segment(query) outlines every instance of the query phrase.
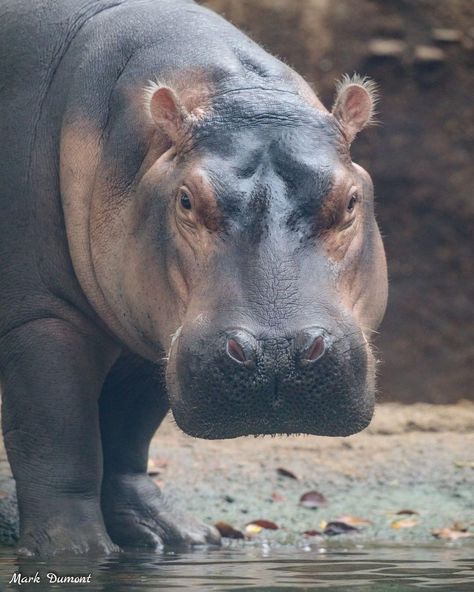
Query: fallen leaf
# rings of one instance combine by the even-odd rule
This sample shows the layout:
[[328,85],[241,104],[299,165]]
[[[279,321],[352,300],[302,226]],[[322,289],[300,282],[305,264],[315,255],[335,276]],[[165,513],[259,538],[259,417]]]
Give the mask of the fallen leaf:
[[323,534],[330,536],[334,536],[342,534],[346,534],[350,533],[359,532],[359,529],[344,522],[336,521],[331,521],[326,524]]
[[473,536],[473,533],[467,531],[467,529],[463,529],[459,530],[454,528],[443,528],[441,529],[437,529],[432,531],[433,536],[440,539],[455,540],[462,538],[467,538]]
[[8,497],[8,494],[6,492],[2,491],[0,491],[0,499],[3,499]]
[[459,468],[474,468],[474,461],[454,461],[454,465]]
[[322,536],[322,534],[320,531],[314,530],[308,530],[304,532],[303,535],[312,537],[317,536]]
[[157,458],[153,459],[149,458],[147,465],[147,472],[150,477],[155,477],[161,474],[168,464],[168,460],[163,458]]
[[298,480],[298,478],[295,473],[282,467],[278,467],[280,468],[277,468],[277,473],[278,475],[296,480]]
[[362,518],[354,516],[349,515],[345,515],[336,519],[336,522],[341,522],[346,524],[350,526],[360,526],[372,524],[373,523],[369,520]]
[[160,467],[156,464],[154,460],[150,459],[149,458],[147,468],[147,472],[148,476],[153,477],[160,475],[162,471]]
[[309,491],[304,494],[300,497],[299,504],[306,508],[312,509],[316,509],[319,507],[324,507],[328,505],[327,499],[320,493],[316,491]]
[[275,502],[282,502],[286,500],[286,498],[282,495],[277,492],[272,492],[271,497],[271,499]]
[[396,511],[396,515],[418,515],[418,512],[413,510],[407,509],[403,509],[397,512]]
[[237,539],[241,539],[245,538],[243,533],[239,530],[236,529],[229,524],[221,521],[214,525],[215,527],[223,538]]
[[165,483],[163,480],[155,479],[154,478],[154,482],[161,490],[164,487]]
[[249,536],[253,536],[260,533],[263,529],[263,528],[255,524],[250,523],[252,524],[248,524],[245,528],[245,533]]
[[414,527],[418,524],[418,520],[411,518],[407,518],[403,519],[397,520],[391,523],[391,528],[395,529],[410,528]]
[[[462,523],[458,521],[453,522],[451,529],[461,531],[466,531],[468,530],[468,526],[467,526]],[[470,523],[473,524],[474,524],[474,523]]]
[[259,520],[254,520],[248,523],[247,526],[251,526],[252,525],[260,527],[262,529],[274,530],[278,530],[279,526],[275,523],[274,522],[262,519],[257,519]]

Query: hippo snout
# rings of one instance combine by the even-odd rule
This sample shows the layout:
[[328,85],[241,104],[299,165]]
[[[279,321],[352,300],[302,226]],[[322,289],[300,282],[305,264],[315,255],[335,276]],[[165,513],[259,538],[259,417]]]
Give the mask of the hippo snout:
[[301,329],[285,332],[281,335],[271,335],[244,328],[234,328],[217,331],[183,329],[172,357],[168,376],[171,405],[178,425],[190,435],[206,438],[226,438],[252,434],[301,433],[324,435],[346,435],[359,431],[368,425],[372,416],[374,401],[373,358],[363,334],[353,327],[337,334],[316,325],[308,325]]

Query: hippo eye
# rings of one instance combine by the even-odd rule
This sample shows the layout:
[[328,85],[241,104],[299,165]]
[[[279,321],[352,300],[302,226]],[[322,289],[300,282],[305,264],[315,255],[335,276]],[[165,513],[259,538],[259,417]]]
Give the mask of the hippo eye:
[[357,192],[353,192],[351,196],[347,206],[347,213],[352,214],[359,200],[359,197]]
[[190,197],[185,191],[181,191],[180,193],[180,197],[179,198],[181,207],[186,210],[191,210],[192,208],[192,202]]

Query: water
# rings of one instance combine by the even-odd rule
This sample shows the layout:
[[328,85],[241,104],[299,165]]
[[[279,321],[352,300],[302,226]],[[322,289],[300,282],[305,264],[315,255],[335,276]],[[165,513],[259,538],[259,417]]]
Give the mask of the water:
[[[74,558],[48,563],[18,557],[9,549],[0,550],[0,590],[69,591],[86,590],[90,592],[155,592],[188,590],[193,591],[226,591],[239,592],[247,590],[273,592],[288,590],[347,592],[398,592],[413,590],[435,590],[439,592],[474,592],[474,545],[448,545],[427,547],[329,548],[273,549],[269,547],[241,546],[236,548],[206,549],[183,553],[123,553],[96,561],[85,558]],[[47,572],[55,572],[59,577],[72,576],[90,577],[90,582],[80,584],[48,583]],[[19,571],[24,575],[34,575],[37,571],[41,582],[20,585],[8,583],[14,573]]]

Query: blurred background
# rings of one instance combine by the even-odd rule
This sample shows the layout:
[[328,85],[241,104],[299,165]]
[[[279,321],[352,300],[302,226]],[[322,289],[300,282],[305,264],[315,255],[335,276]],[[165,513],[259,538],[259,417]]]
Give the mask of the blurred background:
[[389,263],[390,296],[387,314],[376,343],[382,360],[379,382],[381,399],[414,402],[450,403],[463,399],[474,399],[474,165],[474,1],[464,0],[201,0],[203,4],[220,13],[302,74],[317,92],[327,107],[331,108],[336,80],[344,73],[358,72],[373,78],[380,86],[379,125],[364,131],[353,146],[353,159],[369,170],[375,183],[378,219],[382,230]]

